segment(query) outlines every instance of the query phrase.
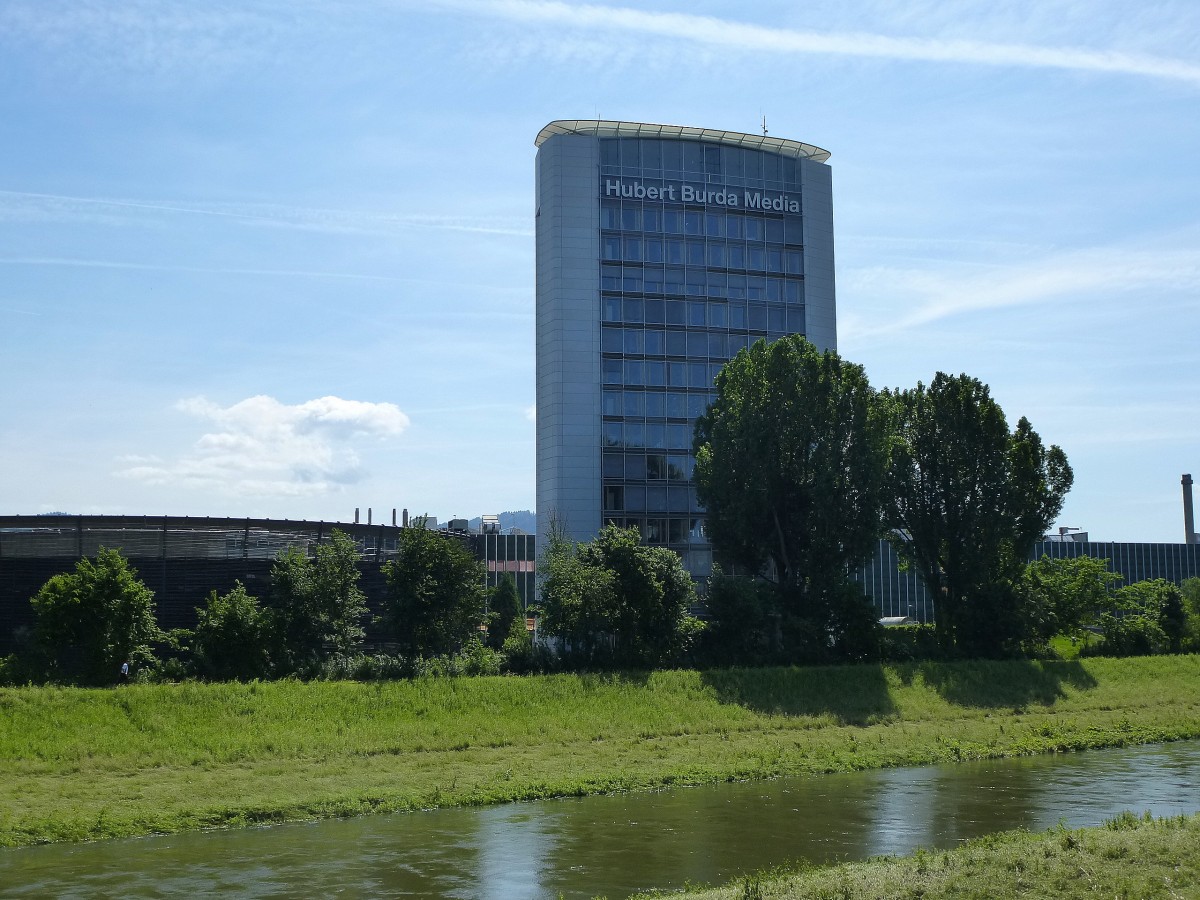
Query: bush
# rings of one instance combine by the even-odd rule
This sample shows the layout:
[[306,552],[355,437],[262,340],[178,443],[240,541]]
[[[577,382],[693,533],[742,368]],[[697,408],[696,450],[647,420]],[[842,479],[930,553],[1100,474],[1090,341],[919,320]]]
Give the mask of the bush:
[[239,580],[231,591],[219,597],[215,590],[210,593],[205,607],[198,612],[198,622],[194,638],[194,659],[197,673],[205,678],[219,680],[248,680],[266,677],[271,669],[269,650],[272,640],[272,618],[268,611],[262,609],[257,598],[249,595]]
[[935,626],[928,624],[913,624],[883,628],[880,640],[881,657],[884,661],[895,662],[934,660],[943,660],[944,654]]

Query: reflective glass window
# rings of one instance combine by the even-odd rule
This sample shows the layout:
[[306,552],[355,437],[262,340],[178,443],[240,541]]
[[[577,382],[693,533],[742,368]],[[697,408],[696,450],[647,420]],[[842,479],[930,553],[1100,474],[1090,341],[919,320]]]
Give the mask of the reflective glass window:
[[643,275],[641,267],[624,267],[622,273],[622,281],[621,290],[627,292],[640,293],[643,289]]
[[767,323],[766,308],[760,304],[749,304],[748,311],[749,328],[754,331],[765,331],[767,327]]
[[622,271],[620,266],[614,265],[603,265],[601,269],[601,286],[603,290],[614,291],[619,291],[621,288],[621,279]]
[[623,445],[623,426],[621,422],[606,422],[603,423],[603,438],[605,447],[618,447]]
[[620,139],[619,144],[620,159],[622,167],[636,169],[640,167],[639,158],[639,143],[637,139],[630,139]]
[[762,155],[759,151],[748,150],[744,158],[745,176],[748,182],[755,183],[761,182],[763,175],[762,167],[763,163]]
[[646,447],[650,449],[666,449],[666,426],[661,423],[649,422],[646,426]]
[[620,298],[612,297],[604,297],[602,300],[602,314],[604,322],[620,322],[622,318],[621,311],[621,302]]
[[767,326],[769,331],[776,331],[783,332],[786,328],[785,308],[781,306],[771,306],[767,308],[768,316],[768,322]]
[[648,204],[643,207],[642,215],[643,217],[643,231],[650,233],[656,233],[661,232],[662,226],[663,210],[659,207]]
[[620,226],[620,205],[619,201],[613,200],[603,200],[601,204],[601,228],[608,230],[617,230]]
[[747,244],[747,260],[746,269],[754,271],[762,271],[765,267],[765,249],[763,245],[759,244]]
[[622,511],[625,509],[624,502],[624,487],[616,485],[606,485],[603,490],[604,500],[603,504],[605,511]]
[[709,271],[707,277],[709,297],[719,297],[723,298],[727,296],[727,275],[721,272]]
[[[665,382],[665,376],[664,363],[660,361],[647,361],[645,364],[645,383],[649,386],[664,386]],[[655,413],[647,413],[650,415],[655,415]],[[663,415],[660,411],[657,415]]]
[[728,243],[726,255],[728,268],[733,269],[746,269],[746,262],[745,245],[739,242]]
[[625,391],[623,394],[623,401],[622,414],[627,417],[636,418],[640,418],[644,416],[644,393],[637,391]]
[[664,292],[665,286],[665,280],[664,272],[661,266],[648,265],[643,268],[643,288],[646,293],[660,293]]
[[644,454],[638,453],[624,454],[624,478],[631,480],[645,480],[647,475],[646,458]]
[[661,299],[647,298],[644,303],[645,320],[647,324],[662,324],[664,320],[664,301]]
[[787,280],[784,284],[784,296],[786,301],[790,304],[799,304],[803,302],[802,282],[795,280]]
[[[655,485],[647,487],[647,511],[653,512],[663,513],[667,511],[667,487],[664,485]],[[649,520],[655,524],[659,524],[657,520]],[[660,533],[660,541],[666,538]]]
[[726,213],[726,236],[733,239],[740,239],[744,238],[744,215],[737,213]]
[[601,245],[601,251],[602,259],[606,261],[619,261],[621,257],[621,237],[612,235],[603,235]]
[[608,416],[618,416],[623,414],[622,403],[622,395],[620,391],[606,390],[603,393],[603,415]]
[[646,476],[648,480],[662,480],[667,477],[666,460],[665,455],[651,453],[646,456],[647,469]]
[[[746,298],[746,276],[729,273],[728,278],[728,295],[731,300],[739,300]],[[731,247],[730,252],[735,248]]]
[[642,329],[638,328],[625,328],[623,331],[623,352],[627,354],[641,355],[644,351],[644,342]]
[[625,424],[625,446],[635,448],[644,447],[645,443],[645,427],[643,422],[637,421],[627,421]]
[[802,334],[806,333],[805,311],[803,306],[792,306],[787,308],[787,329],[789,332]]
[[645,333],[645,352],[647,356],[661,356],[664,352],[664,332],[660,330],[652,330],[648,329]]
[[760,300],[765,298],[765,276],[759,275],[748,275],[746,285],[746,293],[747,299],[754,300]]
[[[687,411],[685,394],[676,392],[668,392],[666,395],[666,416],[673,418],[685,418]],[[671,364],[681,366],[683,364]]]
[[704,301],[689,301],[687,305],[688,325],[702,327],[707,324],[707,303]]
[[802,218],[795,216],[785,219],[785,242],[790,245],[803,245],[803,233]]
[[645,511],[645,486],[625,486],[624,490],[625,494],[625,510],[632,512],[641,512]]
[[763,219],[755,216],[747,216],[745,220],[745,236],[747,240],[754,241],[762,241],[764,237]]
[[783,299],[783,278],[767,276],[766,283],[765,299],[774,302],[781,302]]
[[708,237],[723,237],[725,232],[725,213],[718,211],[710,211],[705,214],[705,232]]
[[641,323],[644,318],[644,312],[643,301],[639,299],[629,298],[623,299],[623,321],[630,323]]
[[691,236],[703,236],[703,227],[704,213],[698,210],[690,210],[685,210],[684,217],[684,224],[685,234]]
[[713,332],[707,335],[708,341],[707,354],[710,358],[723,360],[728,358],[726,347],[726,334]]
[[728,320],[727,313],[727,305],[723,303],[714,303],[710,302],[708,306],[708,314],[710,326],[716,328],[723,328],[727,327]]
[[695,388],[705,388],[709,386],[709,378],[708,367],[706,363],[688,363],[688,372],[689,386]]
[[784,241],[785,227],[783,219],[769,218],[764,221],[765,239],[768,243],[773,243],[780,244]]
[[621,352],[623,343],[621,329],[613,327],[604,327],[602,330],[602,351],[605,352],[617,353]]
[[706,270],[700,266],[696,268],[688,268],[685,273],[685,279],[686,283],[685,288],[687,294],[691,296],[703,296],[706,292]]
[[684,234],[684,220],[683,211],[678,209],[665,209],[663,215],[663,231],[668,234]]
[[795,275],[803,275],[803,255],[801,251],[797,250],[787,250],[784,254],[784,263],[786,274]]
[[692,429],[688,425],[674,424],[667,425],[668,439],[668,447],[673,450],[686,450],[691,446],[692,434]]
[[683,240],[667,240],[665,244],[666,254],[665,252],[666,262],[671,265],[683,265],[686,259],[685,252],[685,244]]
[[622,364],[620,359],[606,359],[602,359],[602,371],[603,383],[608,384],[621,384],[621,368]]
[[688,266],[704,266],[706,262],[705,251],[705,242],[702,240],[688,240],[686,243],[686,252],[685,261]]
[[704,144],[704,162],[706,175],[720,175],[722,172],[722,149],[719,145],[711,144]]
[[[685,530],[684,525],[686,520],[678,518],[673,518],[668,520],[668,544],[681,544],[684,540]],[[669,490],[669,509],[673,512],[680,511],[687,512],[686,497],[686,490],[684,490],[684,504],[682,508],[677,507],[675,499],[675,492]]]
[[662,166],[662,150],[661,146],[662,142],[656,139],[640,139],[640,145],[641,165],[642,169],[661,170]]
[[706,332],[700,331],[689,331],[687,334],[687,356],[691,358],[698,358],[707,356],[708,342],[708,336]]
[[766,253],[766,268],[769,273],[782,273],[784,268],[783,259],[783,250],[768,246]]
[[679,141],[668,141],[660,141],[662,152],[662,165],[664,172],[675,173],[681,172],[683,168],[682,159],[682,147]]
[[605,478],[624,478],[624,455],[620,453],[610,453],[606,452],[603,455],[602,471]]
[[[707,394],[693,393],[688,393],[688,417],[694,419],[704,414],[709,402],[709,398]],[[706,365],[701,368],[707,369]]]
[[642,241],[640,237],[630,237],[626,236],[623,241],[623,260],[630,262],[642,262]]
[[692,141],[681,141],[683,153],[683,170],[688,173],[697,173],[702,174],[704,170],[703,165],[703,148],[699,143]]
[[723,268],[726,264],[725,244],[719,242],[709,242],[707,246],[707,263],[709,266]]
[[684,301],[673,301],[669,300],[665,302],[666,312],[666,324],[671,325],[684,325],[686,322],[686,307]]
[[646,238],[644,242],[644,260],[648,263],[664,263],[663,243],[661,238]]
[[678,268],[668,266],[665,271],[665,282],[664,293],[682,294],[685,288],[684,269]]
[[746,314],[746,307],[744,303],[730,303],[728,307],[729,313],[729,327],[733,329],[744,329],[747,327]]
[[621,209],[621,226],[624,231],[641,231],[641,205],[640,201],[623,201]]
[[[667,364],[668,385],[675,387],[686,387],[686,363],[680,362],[671,362]],[[679,355],[685,355],[681,353]]]
[[[645,394],[646,406],[646,416],[649,418],[660,418],[665,417],[665,394],[657,392],[648,392]],[[658,370],[657,376],[659,380],[655,383],[651,377],[647,379],[653,384],[662,385],[663,382],[662,363],[653,363],[648,365],[648,369],[657,366]]]
[[686,356],[686,340],[685,333],[681,331],[667,331],[665,335],[665,343],[666,355],[671,356]]
[[642,360],[634,360],[626,359],[624,362],[624,384],[627,386],[640,386],[644,385],[644,366]]

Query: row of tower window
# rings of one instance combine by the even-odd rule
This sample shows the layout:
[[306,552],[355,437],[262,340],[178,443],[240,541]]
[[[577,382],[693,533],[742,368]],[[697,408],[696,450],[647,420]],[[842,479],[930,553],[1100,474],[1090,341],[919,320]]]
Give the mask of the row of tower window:
[[741,239],[749,241],[761,241],[775,245],[799,246],[803,244],[803,218],[797,215],[777,216],[667,205],[651,201],[605,200],[601,203],[601,230],[699,237]]
[[804,302],[804,285],[802,276],[783,277],[715,271],[700,267],[681,268],[672,266],[602,263],[601,268],[601,287],[603,291],[643,294],[702,296],[740,300],[782,302],[797,304]]
[[686,176],[704,176],[706,180],[719,179],[731,184],[776,185],[794,190],[800,187],[800,163],[797,158],[772,152],[693,140],[646,138],[607,138],[600,141],[600,161],[602,170],[615,174]]

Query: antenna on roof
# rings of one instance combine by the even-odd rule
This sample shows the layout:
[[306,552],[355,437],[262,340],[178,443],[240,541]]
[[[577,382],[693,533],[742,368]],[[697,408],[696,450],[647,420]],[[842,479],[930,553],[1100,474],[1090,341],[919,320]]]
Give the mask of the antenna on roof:
[[765,137],[768,133],[767,123],[765,113],[762,118],[762,132]]

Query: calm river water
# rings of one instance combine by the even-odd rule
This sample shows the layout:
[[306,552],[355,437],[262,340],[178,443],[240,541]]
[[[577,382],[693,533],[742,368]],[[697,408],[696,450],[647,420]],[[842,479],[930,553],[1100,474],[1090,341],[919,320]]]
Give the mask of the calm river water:
[[971,837],[1018,827],[1041,831],[1062,821],[1072,827],[1097,824],[1125,809],[1162,815],[1200,811],[1200,741],[1067,755],[678,789],[668,791],[368,817],[303,824],[0,851],[0,897],[149,897],[216,895],[250,897],[359,897],[540,898],[623,897],[640,889],[681,887],[684,883],[723,883],[743,873],[794,860],[823,862],[911,852],[917,847],[948,847]]

